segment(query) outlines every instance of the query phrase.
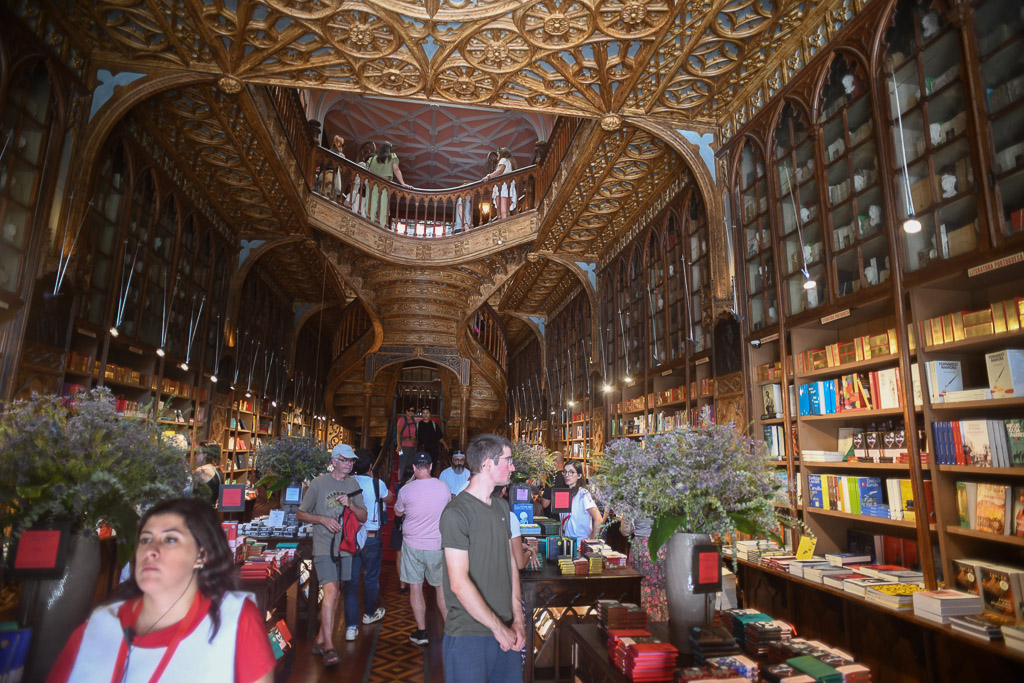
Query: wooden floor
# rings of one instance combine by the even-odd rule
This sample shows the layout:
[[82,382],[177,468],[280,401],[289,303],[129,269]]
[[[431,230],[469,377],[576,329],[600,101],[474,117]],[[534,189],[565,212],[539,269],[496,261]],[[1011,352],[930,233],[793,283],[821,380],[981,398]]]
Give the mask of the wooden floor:
[[360,633],[354,642],[346,642],[342,603],[338,607],[339,621],[333,641],[342,661],[338,666],[325,668],[321,657],[312,655],[313,642],[296,635],[294,640],[295,656],[293,671],[287,679],[288,683],[312,683],[322,681],[337,683],[443,683],[444,677],[441,659],[442,622],[431,587],[424,587],[428,606],[427,625],[430,642],[427,646],[417,646],[407,639],[415,628],[408,593],[401,595],[393,558],[385,558],[381,576],[381,599],[388,612],[380,622],[367,626],[359,624]]

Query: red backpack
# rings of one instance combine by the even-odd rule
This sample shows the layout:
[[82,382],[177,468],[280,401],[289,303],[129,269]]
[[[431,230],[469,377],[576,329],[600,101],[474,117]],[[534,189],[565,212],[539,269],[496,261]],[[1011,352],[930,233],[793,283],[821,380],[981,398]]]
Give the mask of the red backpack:
[[340,541],[338,547],[338,551],[353,554],[357,553],[359,549],[357,542],[357,535],[361,525],[355,515],[350,508],[344,507],[341,522],[341,530],[339,531]]

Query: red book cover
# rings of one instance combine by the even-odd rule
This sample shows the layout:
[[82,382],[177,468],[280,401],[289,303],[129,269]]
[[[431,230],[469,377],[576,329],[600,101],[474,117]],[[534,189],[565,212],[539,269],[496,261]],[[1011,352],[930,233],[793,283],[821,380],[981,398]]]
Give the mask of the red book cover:
[[956,462],[959,465],[967,465],[968,463],[963,449],[962,434],[959,421],[952,421],[952,433],[953,433]]

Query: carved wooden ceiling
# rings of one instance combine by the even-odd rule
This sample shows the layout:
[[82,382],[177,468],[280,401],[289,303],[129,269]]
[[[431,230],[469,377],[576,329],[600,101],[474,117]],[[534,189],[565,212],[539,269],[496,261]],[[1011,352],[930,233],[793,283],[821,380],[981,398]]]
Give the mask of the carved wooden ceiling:
[[773,69],[793,57],[802,60],[859,10],[866,0],[425,0],[64,0],[21,0],[20,6],[43,5],[95,62],[130,64],[132,69],[188,70],[228,76],[248,82],[377,94],[388,96],[595,117],[609,113],[664,116],[679,121],[718,123],[745,104],[748,89],[768,88]]
[[[593,120],[624,117],[657,118],[676,126],[730,135],[787,83],[869,0],[326,0],[6,0],[12,11],[71,62],[69,67],[96,87],[98,69],[139,74],[184,74],[202,82],[160,93],[135,107],[133,124],[219,212],[246,239],[312,236],[288,180],[281,154],[267,139],[246,84],[279,85],[333,92],[413,101],[420,110],[440,103],[520,112],[547,126],[554,114],[588,118],[562,168],[564,186],[550,197],[533,251],[543,256],[526,263],[524,246],[453,268],[400,268],[328,237],[321,240],[346,283],[409,341],[452,334],[458,313],[489,298],[500,312],[544,316],[580,283],[575,273],[548,256],[599,265],[691,180],[685,161],[664,142],[629,124],[605,132]],[[316,243],[297,240],[275,251],[268,267],[283,289],[299,301],[319,301],[324,272]],[[530,331],[526,325],[505,314],[511,346]],[[435,157],[406,165],[426,168],[425,176],[442,174]],[[352,294],[330,276],[327,286],[341,300]],[[445,171],[461,180],[462,162]],[[353,141],[363,134],[349,116]],[[328,129],[343,122],[333,115],[327,117]],[[463,179],[480,176],[478,166]]]

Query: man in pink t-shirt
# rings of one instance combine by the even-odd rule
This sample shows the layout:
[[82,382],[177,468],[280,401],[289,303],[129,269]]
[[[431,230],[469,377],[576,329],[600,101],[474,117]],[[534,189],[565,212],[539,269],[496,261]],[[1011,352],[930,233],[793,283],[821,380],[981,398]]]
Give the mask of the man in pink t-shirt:
[[429,641],[426,629],[426,604],[423,589],[424,579],[435,588],[437,604],[443,619],[447,616],[442,588],[444,557],[441,547],[440,518],[445,507],[451,499],[450,489],[444,482],[431,477],[432,458],[427,452],[418,452],[413,457],[414,478],[400,489],[394,509],[396,516],[404,516],[402,556],[400,570],[400,580],[410,586],[410,600],[417,628],[410,636],[412,643],[425,646]]

